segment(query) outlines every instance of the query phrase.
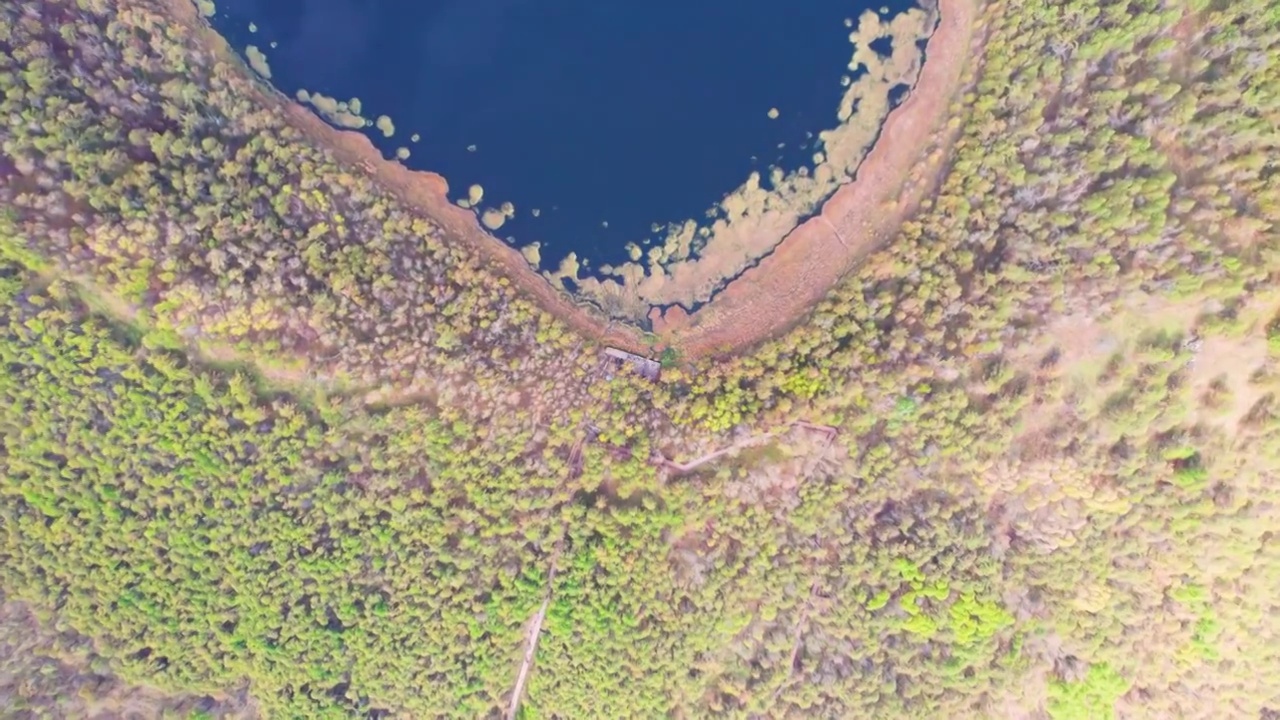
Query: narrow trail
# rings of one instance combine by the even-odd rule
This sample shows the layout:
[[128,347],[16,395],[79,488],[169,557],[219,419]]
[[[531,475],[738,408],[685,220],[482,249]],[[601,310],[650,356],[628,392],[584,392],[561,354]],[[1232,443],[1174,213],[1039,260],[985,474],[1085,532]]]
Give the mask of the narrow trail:
[[810,593],[793,632],[793,646],[788,665],[788,677],[774,692],[772,697],[775,701],[784,690],[795,681],[795,669],[803,643],[804,632],[807,628],[809,618],[819,586],[818,580],[815,579],[811,585]]
[[831,220],[824,215],[817,216],[830,228],[841,245],[846,251],[849,250],[849,246],[843,234],[835,224],[830,221]]
[[[787,679],[772,693],[772,698],[775,702],[781,694],[796,681],[796,666],[803,646],[803,642],[820,588],[820,576],[816,576],[811,583],[809,595],[793,630],[792,650],[787,667]],[[822,445],[821,453],[825,454],[830,448],[838,431],[834,428],[798,421],[795,425],[826,434],[826,442]],[[801,472],[802,479],[807,480],[822,455],[816,453],[806,461]],[[815,537],[815,544],[820,547],[820,540]],[[811,567],[810,573],[817,574],[816,570]]]
[[525,641],[525,651],[511,696],[505,720],[516,720],[526,683],[534,661],[542,627],[552,598],[555,576],[561,548],[557,546],[552,556],[544,597],[537,613],[531,618]]
[[727,454],[749,447],[761,444],[766,441],[772,439],[778,435],[778,431],[770,432],[753,436],[740,440],[729,446],[704,455],[685,463],[681,463],[662,457],[659,461],[660,465],[678,473],[684,473],[689,472],[703,465],[711,462]]
[[[583,448],[588,440],[592,426],[590,417],[585,414],[577,427],[581,435],[571,449],[568,461],[570,472],[570,478],[575,480],[580,477],[583,469],[583,458],[582,454]],[[598,376],[605,372],[608,362],[602,359],[596,365],[584,380],[582,386],[588,390],[595,381]]]
[[780,436],[793,429],[803,429],[827,435],[827,446],[838,433],[838,429],[830,426],[815,424],[804,421],[794,421],[783,428],[743,438],[728,446],[683,463],[672,460],[660,455],[655,460],[657,464],[677,473],[686,473],[726,455],[749,447],[753,447]]
[[516,719],[525,684],[532,666],[542,625],[551,600],[550,591],[545,596],[538,612],[533,618],[526,641],[526,648],[524,658],[516,680],[506,718],[512,720]]

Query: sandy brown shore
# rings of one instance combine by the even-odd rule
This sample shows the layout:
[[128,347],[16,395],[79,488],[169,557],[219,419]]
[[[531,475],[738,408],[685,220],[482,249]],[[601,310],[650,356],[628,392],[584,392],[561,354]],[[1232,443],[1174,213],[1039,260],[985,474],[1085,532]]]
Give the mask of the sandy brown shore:
[[[664,313],[655,307],[650,314],[654,331],[664,343],[678,346],[690,359],[747,348],[780,332],[800,318],[870,251],[889,239],[930,188],[945,155],[943,125],[967,60],[974,55],[979,0],[939,0],[939,25],[928,41],[925,61],[918,82],[908,98],[888,116],[881,135],[857,171],[856,179],[838,190],[823,205],[820,213],[791,231],[772,254],[731,283],[712,300],[690,315],[677,306]],[[640,329],[609,322],[592,308],[577,302],[531,269],[519,252],[483,229],[474,213],[449,202],[447,180],[436,173],[411,170],[394,160],[385,159],[364,133],[334,128],[305,107],[264,85],[262,101],[278,103],[291,121],[318,144],[331,150],[339,162],[367,172],[381,185],[439,224],[451,241],[464,242],[547,310],[585,336],[634,350],[645,348]],[[166,0],[177,18],[195,28],[206,45],[225,59],[241,64],[237,53],[201,19],[190,0]]]
[[663,313],[656,308],[649,314],[658,335],[694,357],[737,351],[774,336],[800,318],[867,254],[889,239],[932,188],[946,154],[945,122],[967,60],[974,56],[978,0],[941,0],[939,24],[928,42],[925,61],[918,82],[908,98],[889,115],[878,140],[857,171],[856,179],[833,194],[817,215],[793,229],[773,253],[731,283],[712,300],[690,315],[677,305]]

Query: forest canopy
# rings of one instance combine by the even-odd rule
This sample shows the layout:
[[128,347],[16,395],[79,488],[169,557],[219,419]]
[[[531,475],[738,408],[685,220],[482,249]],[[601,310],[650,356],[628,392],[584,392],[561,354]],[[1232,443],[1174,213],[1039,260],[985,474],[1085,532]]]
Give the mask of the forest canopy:
[[316,136],[177,0],[10,0],[0,4],[0,500],[0,661],[43,682],[0,684],[4,705],[20,717],[73,717],[125,706],[189,717],[1050,717],[1273,717],[1280,712],[1280,405],[1280,225],[1280,10],[1268,0],[988,1],[944,128],[948,154],[929,201],[796,326],[760,346],[694,360],[650,337],[663,371],[655,382],[602,357],[603,341],[525,292],[506,267]]

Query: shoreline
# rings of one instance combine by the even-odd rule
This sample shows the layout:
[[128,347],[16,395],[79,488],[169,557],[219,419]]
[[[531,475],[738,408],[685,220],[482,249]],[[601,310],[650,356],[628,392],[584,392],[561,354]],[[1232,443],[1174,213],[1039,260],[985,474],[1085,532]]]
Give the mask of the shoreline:
[[711,300],[691,314],[678,305],[649,312],[655,334],[695,358],[738,351],[777,335],[809,312],[859,262],[890,239],[930,188],[941,157],[937,135],[944,125],[974,41],[979,14],[978,0],[940,0],[938,25],[927,44],[921,74],[909,96],[886,117],[881,133],[857,170],[855,179],[835,192],[814,215],[790,231],[773,251],[728,284]]
[[647,349],[641,329],[604,318],[589,303],[577,301],[532,270],[519,251],[483,229],[477,215],[448,201],[448,181],[437,173],[411,170],[396,160],[385,158],[364,132],[338,128],[330,124],[309,108],[283,93],[252,71],[224,37],[215,30],[199,12],[192,0],[164,0],[175,14],[175,19],[186,24],[218,59],[234,65],[249,73],[265,102],[274,102],[290,123],[316,145],[331,152],[339,164],[362,171],[389,193],[404,203],[409,211],[419,213],[438,226],[446,240],[460,240],[476,253],[480,261],[499,265],[501,275],[519,286],[535,304],[586,338],[636,352]]
[[[785,330],[814,307],[857,263],[891,237],[931,183],[915,171],[926,154],[936,155],[937,135],[961,80],[979,15],[978,0],[938,0],[938,24],[928,40],[919,77],[908,97],[887,114],[879,135],[856,170],[855,179],[838,189],[812,216],[787,232],[775,248],[691,313],[678,306],[649,308],[648,318],[659,343],[679,348],[689,360],[738,351],[755,345]],[[386,159],[364,132],[337,128],[254,74],[263,101],[276,102],[288,121],[319,146],[332,152],[337,162],[363,171],[384,189],[440,227],[446,239],[464,242],[486,263],[491,263],[544,311],[553,315],[586,339],[642,353],[648,349],[644,329],[626,322],[608,320],[588,301],[576,299],[532,268],[519,251],[485,230],[475,214],[448,201],[448,180],[436,173],[410,169],[394,159]],[[251,74],[241,57],[198,11],[192,0],[165,0],[177,19],[192,28],[214,54]]]

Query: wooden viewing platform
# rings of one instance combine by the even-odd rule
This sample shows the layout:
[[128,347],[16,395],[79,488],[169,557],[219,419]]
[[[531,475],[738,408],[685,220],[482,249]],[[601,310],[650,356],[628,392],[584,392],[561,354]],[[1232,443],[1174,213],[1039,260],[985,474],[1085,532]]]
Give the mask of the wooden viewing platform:
[[616,361],[618,365],[630,365],[638,374],[655,383],[659,378],[661,370],[661,364],[657,361],[619,349],[607,346],[604,351],[605,355]]

